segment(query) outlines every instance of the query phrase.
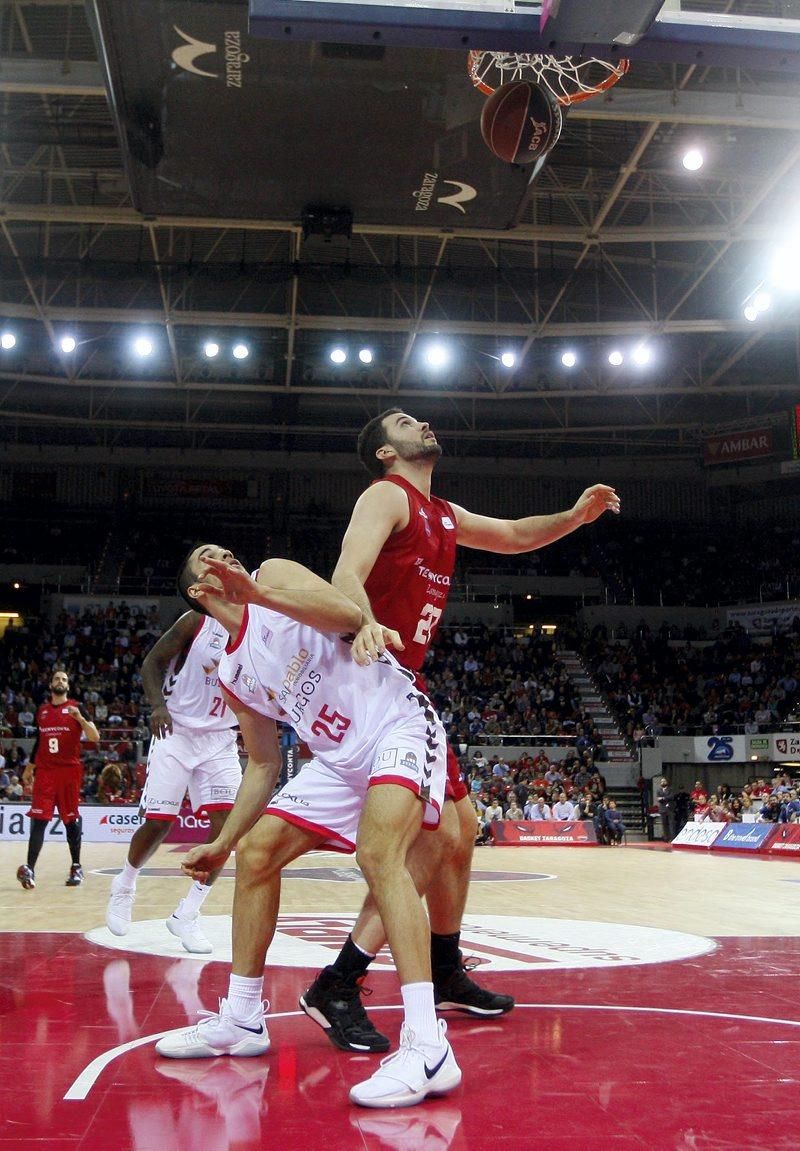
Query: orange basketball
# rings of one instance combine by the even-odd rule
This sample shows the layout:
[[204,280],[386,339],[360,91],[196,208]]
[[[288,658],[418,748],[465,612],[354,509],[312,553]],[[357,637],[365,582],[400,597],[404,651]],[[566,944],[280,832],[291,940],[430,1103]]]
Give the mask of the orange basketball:
[[532,163],[551,149],[558,140],[562,126],[561,107],[547,89],[531,81],[519,79],[503,84],[486,100],[481,117],[481,131],[485,143],[499,159],[512,163],[523,164]]

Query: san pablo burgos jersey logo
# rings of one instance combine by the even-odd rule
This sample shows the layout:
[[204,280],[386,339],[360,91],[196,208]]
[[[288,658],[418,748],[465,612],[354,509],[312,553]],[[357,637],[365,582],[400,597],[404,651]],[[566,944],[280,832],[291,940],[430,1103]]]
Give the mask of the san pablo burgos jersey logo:
[[[466,214],[466,210],[463,205],[475,199],[478,193],[474,187],[464,182],[453,180],[443,180],[442,184],[451,186],[456,190],[446,195],[436,197],[436,203],[446,204],[457,209],[461,214]],[[415,210],[421,212],[428,211],[439,181],[438,173],[425,172],[421,186],[412,193],[416,201]]]
[[[174,30],[183,42],[172,51],[171,58],[177,67],[194,75],[214,79],[220,78],[220,72],[209,70],[209,66],[217,63],[216,59],[213,61],[201,59],[212,54],[216,57],[219,50],[218,44],[205,42],[187,33],[175,25]],[[238,30],[226,30],[224,34],[224,72],[226,87],[233,88],[242,88],[243,66],[249,62],[250,56],[242,51],[241,40],[242,33]]]

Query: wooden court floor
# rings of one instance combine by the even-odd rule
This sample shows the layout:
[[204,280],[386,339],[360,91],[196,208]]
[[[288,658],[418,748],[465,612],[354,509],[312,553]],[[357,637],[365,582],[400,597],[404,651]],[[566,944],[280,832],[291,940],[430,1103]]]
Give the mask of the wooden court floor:
[[[643,844],[617,848],[478,848],[463,935],[464,952],[479,961],[479,979],[517,997],[516,1009],[498,1021],[450,1015],[448,1032],[465,1078],[455,1094],[400,1112],[365,1112],[347,1103],[347,1088],[370,1072],[373,1057],[338,1052],[297,1008],[297,998],[318,968],[334,957],[361,903],[365,888],[352,858],[318,852],[295,862],[284,874],[281,916],[266,981],[273,1050],[258,1060],[169,1061],[158,1058],[152,1044],[163,1031],[194,1022],[200,1008],[215,1008],[227,985],[232,872],[221,877],[203,909],[206,929],[216,948],[213,957],[189,957],[163,925],[188,883],[178,872],[183,848],[162,848],[141,877],[131,933],[116,940],[103,925],[110,882],[125,857],[125,845],[85,845],[85,886],[65,889],[68,860],[64,846],[47,844],[39,861],[36,891],[24,892],[14,878],[22,848],[5,842],[0,847],[0,1075],[7,1088],[0,1096],[0,1151],[41,1147],[92,1151],[282,1148],[298,1141],[333,1151],[446,1151],[526,1148],[777,1149],[798,1147],[800,1018],[796,989],[800,972],[800,868],[794,860],[691,854]],[[368,1008],[395,1043],[400,1020],[398,987],[389,956],[380,955],[370,974]]]

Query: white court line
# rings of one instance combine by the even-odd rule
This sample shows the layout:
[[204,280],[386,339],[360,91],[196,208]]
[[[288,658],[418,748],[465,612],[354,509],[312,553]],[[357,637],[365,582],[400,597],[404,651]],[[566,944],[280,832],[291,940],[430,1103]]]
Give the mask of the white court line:
[[[516,1003],[515,1009],[618,1012],[662,1014],[759,1023],[767,1023],[800,1028],[800,1021],[729,1013],[655,1007],[638,1007],[621,1004],[616,1005],[531,1003],[527,1004]],[[169,1032],[164,1031],[137,1039],[113,1048],[93,1060],[78,1076],[63,1097],[67,1101],[84,1100],[92,1089],[103,1070],[117,1058],[129,1051],[149,1043],[157,1041]],[[267,1015],[267,1023],[276,1019],[303,1016],[302,1010]],[[401,1005],[372,1006],[369,1013],[401,1010]],[[492,1017],[487,1017],[483,1022],[490,1022]]]

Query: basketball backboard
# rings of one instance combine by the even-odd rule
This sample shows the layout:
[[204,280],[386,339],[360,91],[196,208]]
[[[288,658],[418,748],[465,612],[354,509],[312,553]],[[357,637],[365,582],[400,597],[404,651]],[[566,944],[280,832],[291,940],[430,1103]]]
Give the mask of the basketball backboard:
[[619,57],[692,64],[744,67],[783,72],[800,72],[800,1],[782,0],[780,17],[763,16],[764,5],[741,0],[733,4],[718,0],[718,11],[688,0],[547,0],[369,0],[363,3],[350,0],[250,0],[250,34],[284,40],[294,39],[365,44],[412,46],[458,50],[489,50],[597,57],[612,60]]

